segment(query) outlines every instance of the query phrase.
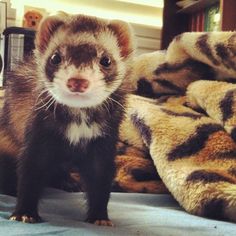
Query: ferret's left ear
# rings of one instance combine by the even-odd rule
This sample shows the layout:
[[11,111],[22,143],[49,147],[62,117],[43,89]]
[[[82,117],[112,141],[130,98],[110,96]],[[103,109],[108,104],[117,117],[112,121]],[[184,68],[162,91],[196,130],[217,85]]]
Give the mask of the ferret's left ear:
[[39,27],[38,31],[36,35],[35,44],[37,49],[42,53],[45,51],[48,45],[48,43],[52,36],[59,27],[64,24],[64,22],[62,18],[56,15],[57,16],[51,16],[47,17],[41,21]]
[[108,26],[114,33],[118,39],[118,43],[120,48],[121,48],[121,56],[125,58],[131,55],[134,50],[134,48],[133,31],[131,27],[128,23],[118,20],[113,20],[112,22],[111,20]]

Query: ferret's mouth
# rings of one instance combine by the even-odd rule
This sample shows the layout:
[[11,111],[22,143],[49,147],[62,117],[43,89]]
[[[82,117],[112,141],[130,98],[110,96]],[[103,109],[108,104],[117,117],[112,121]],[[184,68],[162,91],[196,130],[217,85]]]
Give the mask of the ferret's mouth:
[[90,97],[88,93],[87,93],[71,92],[62,90],[61,92],[60,90],[60,92],[62,96],[67,98],[70,99],[74,99],[83,100],[90,99]]
[[110,94],[107,94],[107,92],[101,90],[91,91],[84,93],[75,92],[65,91],[65,89],[57,88],[54,87],[53,89],[49,89],[49,91],[58,103],[71,107],[78,108],[83,108],[94,107],[104,102]]

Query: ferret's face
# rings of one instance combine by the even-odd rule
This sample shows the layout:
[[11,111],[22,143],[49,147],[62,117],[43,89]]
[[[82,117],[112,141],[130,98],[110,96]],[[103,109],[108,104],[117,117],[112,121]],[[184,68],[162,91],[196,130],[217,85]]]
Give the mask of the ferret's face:
[[121,84],[126,72],[126,67],[125,62],[122,58],[118,40],[114,33],[106,27],[95,29],[91,26],[91,29],[87,26],[81,31],[78,25],[75,31],[76,27],[70,24],[68,27],[63,26],[57,30],[48,42],[47,48],[40,56],[41,59],[38,62],[42,76],[44,86],[55,99],[59,103],[72,107],[76,107],[80,108],[97,106],[107,100],[111,94],[115,92]]

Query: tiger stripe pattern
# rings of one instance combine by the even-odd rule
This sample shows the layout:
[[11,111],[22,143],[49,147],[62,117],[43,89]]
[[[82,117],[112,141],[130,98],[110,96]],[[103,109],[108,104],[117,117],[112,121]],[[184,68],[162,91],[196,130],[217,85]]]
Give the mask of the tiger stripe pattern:
[[[185,33],[175,38],[169,46],[166,52],[162,51],[139,56],[134,60],[133,73],[127,86],[132,89],[133,94],[129,95],[126,101],[126,114],[120,128],[120,140],[125,140],[130,146],[148,150],[158,173],[168,190],[185,210],[190,213],[205,217],[236,222],[236,95],[236,32],[214,32],[210,33]],[[133,161],[139,156],[133,155]],[[129,155],[127,150],[124,155]],[[128,160],[123,166],[128,165]]]

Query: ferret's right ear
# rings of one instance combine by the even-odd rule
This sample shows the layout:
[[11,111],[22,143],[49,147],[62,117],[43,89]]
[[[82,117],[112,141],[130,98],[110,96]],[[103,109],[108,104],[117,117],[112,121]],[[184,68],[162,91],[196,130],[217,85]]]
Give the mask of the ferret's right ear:
[[134,50],[134,49],[133,30],[129,24],[123,21],[119,20],[112,20],[108,26],[113,32],[116,36],[117,37],[119,46],[121,50],[121,56],[125,58],[126,58],[131,55]]
[[57,16],[49,16],[42,20],[39,26],[35,41],[36,48],[42,53],[46,50],[48,43],[50,39],[55,32],[57,28],[64,24],[64,22],[62,18]]

